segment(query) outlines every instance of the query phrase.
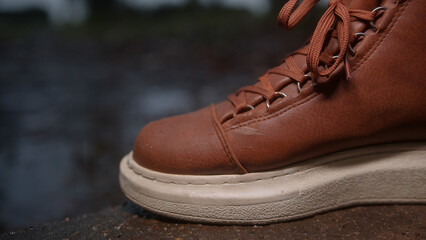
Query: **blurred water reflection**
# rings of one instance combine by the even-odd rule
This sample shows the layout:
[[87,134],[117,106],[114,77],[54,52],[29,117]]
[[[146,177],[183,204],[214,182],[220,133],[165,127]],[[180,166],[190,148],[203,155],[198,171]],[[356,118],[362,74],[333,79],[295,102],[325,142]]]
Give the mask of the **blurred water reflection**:
[[[13,12],[31,9],[38,9],[44,11],[48,15],[50,22],[56,25],[67,23],[80,23],[87,19],[89,15],[89,3],[97,0],[0,0],[0,12]],[[219,6],[237,9],[243,9],[248,10],[255,14],[266,14],[270,9],[270,0],[115,0],[118,2],[128,7],[145,11],[150,10],[155,10],[164,7],[172,7],[181,6],[190,2],[196,2],[204,6]],[[321,0],[322,5],[326,4],[327,0]],[[111,0],[106,0],[104,1],[108,2]]]
[[87,19],[88,15],[88,0],[0,0],[0,12],[14,12],[23,11],[31,9],[37,9],[41,10],[45,12],[49,18],[50,22],[57,25],[67,23],[80,23]]
[[[0,230],[12,229],[94,211],[119,203],[124,200],[117,182],[119,159],[132,148],[133,141],[139,129],[148,122],[162,117],[190,111],[226,98],[227,94],[244,85],[253,83],[266,69],[277,64],[286,53],[302,45],[313,25],[304,25],[292,32],[291,42],[283,40],[285,32],[274,25],[278,8],[262,17],[255,17],[243,11],[208,8],[192,4],[177,10],[170,9],[150,14],[139,14],[111,5],[100,5],[95,1],[91,7],[110,6],[94,9],[85,24],[51,29],[46,22],[44,15],[37,11],[20,14],[0,14],[0,96]],[[277,0],[272,6],[279,6],[283,3]]]
[[[0,0],[0,12],[13,12],[31,9],[38,9],[44,11],[48,16],[51,23],[58,25],[68,23],[80,23],[87,19],[89,10],[89,2],[94,2],[90,0]],[[245,9],[257,14],[265,14],[269,9],[270,4],[268,0],[194,0],[204,6],[211,6],[218,5],[231,8],[241,9]],[[117,2],[131,8],[145,11],[150,10],[155,10],[164,7],[172,7],[181,6],[191,1],[192,0],[117,0]]]

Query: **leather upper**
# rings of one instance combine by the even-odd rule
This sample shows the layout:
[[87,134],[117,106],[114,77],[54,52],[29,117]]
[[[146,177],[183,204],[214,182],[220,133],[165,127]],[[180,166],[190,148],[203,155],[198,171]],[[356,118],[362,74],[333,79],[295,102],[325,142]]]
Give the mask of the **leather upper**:
[[[316,85],[312,80],[302,84],[300,93],[292,78],[271,74],[269,79],[273,87],[285,86],[277,90],[285,93],[287,97],[276,98],[267,108],[263,97],[249,92],[246,97],[247,101],[254,109],[236,114],[234,106],[228,101],[207,107],[192,113],[159,120],[149,124],[142,129],[135,142],[133,156],[137,163],[152,170],[178,174],[239,174],[277,169],[293,163],[329,153],[361,146],[392,142],[426,140],[426,81],[423,72],[426,62],[425,17],[426,2],[422,0],[400,0],[396,6],[393,0],[372,1],[368,0],[348,0],[344,2],[349,8],[371,10],[379,6],[387,7],[375,22],[377,29],[373,29],[367,22],[351,22],[351,31],[366,33],[352,45],[356,53],[347,57],[332,74],[326,77],[320,77]],[[332,38],[326,47],[326,51],[333,52],[338,51],[338,41]],[[295,60],[301,69],[308,71],[304,56],[295,56]],[[346,79],[348,68],[351,75],[350,81]]]

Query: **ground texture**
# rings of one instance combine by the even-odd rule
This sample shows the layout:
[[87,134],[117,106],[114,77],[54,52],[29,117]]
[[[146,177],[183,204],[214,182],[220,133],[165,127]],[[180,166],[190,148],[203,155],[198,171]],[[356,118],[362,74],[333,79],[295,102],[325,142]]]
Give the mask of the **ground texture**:
[[297,221],[260,226],[229,226],[207,225],[179,222],[162,218],[147,212],[131,203],[127,202],[119,206],[104,210],[95,214],[90,214],[36,227],[31,227],[21,231],[7,233],[0,235],[0,239],[173,239],[177,240],[184,239],[426,239],[426,205],[400,205],[378,206],[362,206],[333,211]]

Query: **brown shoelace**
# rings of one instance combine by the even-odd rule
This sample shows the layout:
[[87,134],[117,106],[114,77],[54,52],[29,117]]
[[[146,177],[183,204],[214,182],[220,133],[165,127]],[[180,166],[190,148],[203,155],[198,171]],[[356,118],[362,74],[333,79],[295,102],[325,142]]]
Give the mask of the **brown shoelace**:
[[[253,85],[244,87],[240,89],[234,94],[228,96],[228,100],[233,104],[237,113],[247,110],[254,109],[254,107],[248,104],[245,96],[246,92],[254,93],[263,96],[266,100],[267,107],[269,107],[269,103],[278,97],[286,97],[285,93],[276,91],[269,80],[269,74],[275,74],[289,77],[297,82],[299,91],[301,84],[310,79],[315,83],[318,76],[328,76],[346,59],[349,46],[356,38],[355,34],[351,30],[350,22],[363,20],[370,22],[375,21],[376,13],[371,11],[349,9],[339,0],[330,0],[328,8],[319,21],[313,34],[309,45],[298,51],[294,52],[284,60],[285,66],[282,65],[271,69],[264,75],[259,78],[260,86]],[[305,0],[295,9],[296,5],[300,0],[289,0],[283,7],[279,14],[278,21],[279,25],[287,29],[292,29],[316,4],[320,0]],[[331,37],[337,37],[339,45],[339,53],[335,56],[328,52],[323,50],[326,43],[326,38]],[[301,69],[297,64],[293,56],[299,54],[306,56],[306,61],[310,76]],[[350,78],[349,71],[347,71],[347,78]],[[335,27],[336,31],[330,31]]]

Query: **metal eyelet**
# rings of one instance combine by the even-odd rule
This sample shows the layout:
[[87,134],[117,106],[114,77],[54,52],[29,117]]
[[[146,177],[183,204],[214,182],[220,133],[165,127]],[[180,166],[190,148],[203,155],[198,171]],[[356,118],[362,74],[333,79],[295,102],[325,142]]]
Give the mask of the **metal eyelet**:
[[268,110],[270,107],[270,102],[267,98],[266,101],[266,106]]
[[[349,43],[348,48],[350,53],[353,57],[356,53],[356,50],[354,50],[352,45],[350,44]],[[363,32],[359,32],[355,33],[355,36],[357,37],[361,36],[364,37],[368,35],[369,34],[367,34]]]
[[[251,110],[255,110],[255,108],[251,105],[248,104],[245,106]],[[237,115],[238,114],[240,113],[234,112],[233,115],[234,119]]]
[[354,50],[351,44],[349,44],[348,49],[351,55],[354,56],[355,56],[356,52],[356,50]]
[[285,93],[281,92],[275,92],[275,94],[283,97],[287,97],[287,95]]
[[367,34],[363,32],[359,32],[355,33],[355,36],[359,37],[357,36],[363,36],[364,37],[368,35],[369,34]]
[[307,74],[309,73],[305,73],[304,75],[306,79],[310,79],[312,77]]
[[378,6],[380,7],[377,7],[371,11],[375,13],[380,10],[386,10],[389,8],[382,6]]
[[302,90],[301,89],[301,83],[299,82],[297,82],[297,89],[299,94]]
[[[383,6],[377,7],[371,11],[375,13],[381,10],[386,10],[389,8]],[[375,31],[377,31],[378,28],[376,24],[372,21],[370,23],[370,27]]]
[[[285,93],[277,91],[276,93],[275,91],[275,95],[283,97],[288,97]],[[270,107],[270,103],[271,104],[269,100],[265,98],[266,100],[266,106],[269,110]]]

